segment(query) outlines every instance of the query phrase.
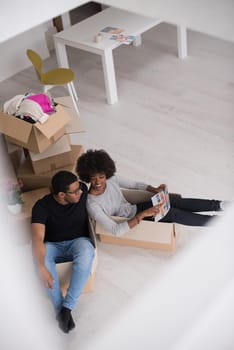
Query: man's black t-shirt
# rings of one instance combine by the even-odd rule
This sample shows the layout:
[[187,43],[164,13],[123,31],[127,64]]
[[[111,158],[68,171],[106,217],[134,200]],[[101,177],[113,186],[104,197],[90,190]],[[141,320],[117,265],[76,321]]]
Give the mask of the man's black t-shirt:
[[56,242],[75,239],[82,236],[89,237],[88,222],[88,217],[86,207],[86,203],[88,191],[87,186],[81,182],[81,188],[83,192],[78,203],[74,203],[63,205],[60,204],[54,199],[52,194],[49,194],[38,200],[33,207],[32,212],[32,216],[31,223],[40,223],[45,225],[45,237],[44,241]]

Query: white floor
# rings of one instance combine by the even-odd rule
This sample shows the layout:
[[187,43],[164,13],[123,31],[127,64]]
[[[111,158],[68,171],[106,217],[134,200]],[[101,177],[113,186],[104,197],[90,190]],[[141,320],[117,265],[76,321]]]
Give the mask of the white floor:
[[[234,44],[215,39],[198,33],[188,32],[188,47],[189,57],[184,60],[179,60],[176,55],[176,28],[166,24],[162,24],[143,35],[142,47],[123,46],[115,50],[114,54],[119,98],[119,102],[112,106],[106,104],[103,75],[100,58],[94,55],[73,49],[69,50],[70,67],[77,73],[75,81],[80,100],[80,112],[87,131],[81,134],[72,135],[72,142],[84,145],[85,149],[91,148],[107,150],[115,160],[119,173],[129,178],[141,180],[153,185],[167,183],[170,191],[180,193],[184,196],[233,200],[234,196],[234,99]],[[90,342],[90,337],[104,332],[107,324],[115,319],[129,301],[138,297],[153,281],[157,281],[168,268],[203,235],[205,235],[208,229],[199,230],[194,228],[178,227],[178,245],[175,253],[169,253],[153,250],[113,246],[99,243],[99,262],[96,274],[96,284],[94,293],[82,295],[73,316],[78,327],[65,337],[66,349],[81,349]],[[30,68],[0,84],[0,103],[17,94],[29,91],[38,92],[39,88],[34,70]],[[49,68],[55,66],[55,58],[54,54],[45,64]],[[64,91],[59,89],[54,92],[58,95],[64,95]]]

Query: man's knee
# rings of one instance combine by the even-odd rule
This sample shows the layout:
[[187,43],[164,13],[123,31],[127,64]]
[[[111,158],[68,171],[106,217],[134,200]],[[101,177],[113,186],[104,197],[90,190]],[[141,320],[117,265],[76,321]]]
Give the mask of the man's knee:
[[85,238],[81,237],[83,238],[79,238],[76,243],[77,247],[75,256],[79,258],[81,258],[85,260],[92,260],[94,256],[95,250],[95,249],[92,243],[89,239]]

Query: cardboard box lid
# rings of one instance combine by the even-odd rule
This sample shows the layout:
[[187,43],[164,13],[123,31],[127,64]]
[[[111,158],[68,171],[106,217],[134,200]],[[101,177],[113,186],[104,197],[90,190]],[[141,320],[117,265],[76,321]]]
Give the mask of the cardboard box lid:
[[62,137],[43,152],[41,153],[29,151],[29,154],[32,161],[36,161],[47,158],[55,156],[61,153],[63,153],[71,151],[71,148],[68,135],[67,135],[62,136]]
[[70,116],[71,120],[69,122],[66,126],[66,131],[68,134],[73,133],[83,132],[86,131],[84,127],[83,122],[80,117],[80,115],[78,115],[75,109],[72,101],[71,96],[62,96],[64,97],[60,97],[54,98],[55,102],[59,103],[67,111]]
[[[20,138],[21,141],[25,143],[28,141],[32,128],[33,124],[23,121],[15,117],[2,112],[0,112],[0,132],[4,134],[13,138],[18,139]],[[24,123],[24,125],[22,128],[22,123]]]
[[41,133],[49,139],[50,138],[55,134],[71,120],[70,116],[68,114],[62,106],[58,105],[56,106],[57,112],[50,115],[48,119],[44,124],[36,123],[34,125],[36,129],[40,130]]
[[57,132],[68,123],[71,119],[68,114],[62,106],[58,105],[57,107],[57,112],[50,115],[47,121],[43,124],[37,123],[33,124],[26,122],[15,117],[2,112],[0,112],[0,132],[12,138],[17,139],[25,143],[27,143],[31,132],[33,128],[39,130],[43,135],[49,139]]
[[[40,177],[45,178],[43,177],[49,176],[50,178],[58,171],[60,170],[56,169],[42,174],[34,174],[30,160],[27,157],[21,164],[17,172],[17,177],[19,178],[23,177],[21,178],[29,177],[30,179],[35,178],[33,179]],[[75,168],[77,160],[82,153],[84,152],[83,147],[82,145],[71,145],[71,149],[72,153],[71,152],[72,161],[72,165],[63,167],[62,170],[67,170],[72,172],[74,171],[75,173]]]

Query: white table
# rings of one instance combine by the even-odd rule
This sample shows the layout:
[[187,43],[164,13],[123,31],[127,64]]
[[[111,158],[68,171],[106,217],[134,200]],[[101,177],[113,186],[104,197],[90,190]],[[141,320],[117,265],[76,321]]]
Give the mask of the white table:
[[[54,41],[58,63],[60,67],[69,67],[66,50],[66,46],[69,46],[100,55],[102,59],[107,100],[108,104],[113,104],[118,101],[115,73],[112,50],[123,44],[114,40],[110,40],[111,34],[104,33],[102,36],[102,40],[98,43],[94,42],[94,36],[107,26],[120,28],[124,29],[124,33],[137,36],[135,43],[136,46],[141,43],[140,35],[150,29],[162,22],[162,20],[146,17],[112,7],[110,7],[54,35]],[[178,54],[181,59],[187,56],[186,34],[186,29],[182,27],[178,27],[177,31],[178,49]]]

